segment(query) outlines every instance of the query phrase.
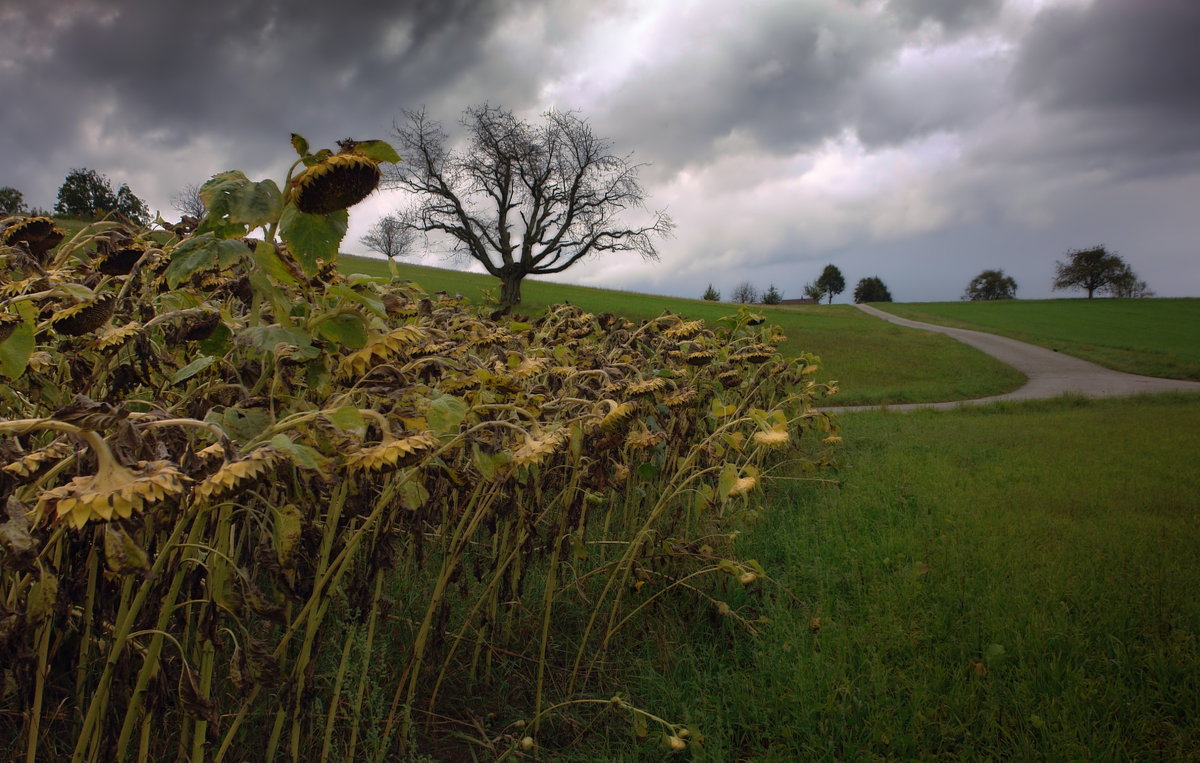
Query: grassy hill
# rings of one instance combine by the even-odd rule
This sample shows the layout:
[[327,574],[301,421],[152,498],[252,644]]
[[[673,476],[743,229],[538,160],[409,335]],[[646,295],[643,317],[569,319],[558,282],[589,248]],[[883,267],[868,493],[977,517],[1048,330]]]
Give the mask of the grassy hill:
[[879,307],[901,317],[943,325],[991,332],[1064,352],[1116,370],[1168,378],[1200,379],[1200,299],[1099,299],[1031,300],[898,304],[884,304]]
[[[753,309],[782,327],[788,338],[783,347],[789,353],[811,352],[822,358],[822,380],[838,380],[842,391],[836,400],[843,405],[938,401],[964,399],[1003,393],[1023,384],[1024,375],[980,352],[940,334],[904,329],[873,318],[848,305],[781,307],[755,305]],[[737,311],[737,305],[560,284],[536,280],[525,280],[521,312],[535,315],[548,305],[568,301],[592,312],[611,312],[635,319],[653,318],[666,310],[711,322]],[[414,281],[430,292],[442,290],[478,301],[498,292],[498,282],[493,277],[409,264],[398,264],[398,277]],[[389,275],[386,261],[345,255],[340,261],[343,271]]]

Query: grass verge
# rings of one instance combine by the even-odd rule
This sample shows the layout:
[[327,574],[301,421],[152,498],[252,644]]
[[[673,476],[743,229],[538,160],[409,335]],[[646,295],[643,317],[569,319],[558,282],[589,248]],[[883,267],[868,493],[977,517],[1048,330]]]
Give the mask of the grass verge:
[[[821,380],[838,380],[842,391],[834,401],[840,405],[858,405],[959,400],[1004,393],[1019,387],[1026,380],[1021,373],[977,350],[942,335],[898,327],[845,305],[779,308],[757,305],[753,308],[781,326],[789,338],[782,348],[788,355],[811,351],[822,358]],[[652,318],[667,310],[712,322],[737,310],[735,305],[552,283],[547,281],[525,280],[521,312],[536,314],[552,304],[568,301],[594,313],[611,312],[634,320]],[[429,292],[444,290],[451,294],[460,293],[474,301],[483,300],[487,291],[496,292],[497,280],[488,276],[407,264],[397,264],[399,277],[417,282]],[[389,274],[386,261],[345,255],[339,260],[344,270],[385,276]]]
[[1119,299],[1015,300],[980,302],[881,304],[876,306],[901,317],[949,326],[987,331],[1057,350],[1120,371],[1167,378],[1200,379],[1200,345],[1195,328],[1200,324],[1200,299]]
[[[1200,536],[1195,505],[1200,475],[1191,463],[1200,446],[1200,396],[1168,396],[1097,401],[1074,399],[904,414],[868,412],[842,416],[845,442],[838,456],[840,484],[790,482],[738,546],[804,602],[798,605],[770,586],[748,591],[741,606],[764,613],[771,622],[761,639],[714,635],[711,620],[697,612],[680,631],[670,661],[641,661],[630,699],[694,726],[705,738],[699,758],[717,760],[981,758],[1000,759],[1184,759],[1200,748],[1200,572],[1195,562]],[[616,730],[605,742],[604,759],[652,759],[656,748]]]

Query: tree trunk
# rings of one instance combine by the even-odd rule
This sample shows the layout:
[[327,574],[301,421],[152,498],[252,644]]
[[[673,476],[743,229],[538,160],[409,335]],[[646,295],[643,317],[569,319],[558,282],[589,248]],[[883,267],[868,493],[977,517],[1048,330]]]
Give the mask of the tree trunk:
[[501,286],[500,301],[503,306],[514,306],[520,304],[521,300],[521,286],[522,276],[514,274],[507,274],[501,277]]

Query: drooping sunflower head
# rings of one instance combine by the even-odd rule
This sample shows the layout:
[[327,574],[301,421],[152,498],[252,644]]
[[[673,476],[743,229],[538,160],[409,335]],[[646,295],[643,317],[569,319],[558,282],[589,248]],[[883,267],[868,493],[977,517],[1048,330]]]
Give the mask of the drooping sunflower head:
[[345,459],[346,468],[351,472],[364,471],[379,471],[411,465],[436,446],[437,442],[431,432],[421,432],[401,438],[390,438],[376,445],[348,454]]
[[102,274],[116,276],[128,274],[145,253],[145,247],[138,244],[132,244],[114,250],[100,258],[96,263],[96,270]]
[[349,207],[365,199],[377,186],[381,178],[381,172],[377,163],[367,157],[352,153],[342,153],[323,158],[308,168],[293,181],[294,202],[300,211],[312,214],[326,214]]
[[92,299],[77,303],[55,313],[51,317],[51,325],[57,333],[70,336],[80,336],[95,330],[108,322],[114,312],[117,296],[109,291]]
[[46,491],[40,496],[38,506],[42,516],[65,522],[78,530],[91,521],[109,521],[115,517],[128,518],[135,512],[141,512],[146,505],[183,492],[185,478],[174,465],[166,461],[141,461],[132,469],[113,464],[96,474],[75,478],[66,484]]
[[257,448],[241,459],[223,464],[217,471],[195,486],[193,494],[197,501],[211,501],[231,493],[237,487],[263,474],[283,460],[279,450],[268,444]]
[[759,364],[771,359],[775,354],[774,349],[764,344],[755,344],[738,351],[730,359],[736,362],[741,362]]
[[25,243],[33,255],[39,258],[63,240],[65,233],[54,225],[53,220],[47,217],[31,217],[14,224],[5,229],[2,236],[3,243],[10,246],[14,246],[21,242]]

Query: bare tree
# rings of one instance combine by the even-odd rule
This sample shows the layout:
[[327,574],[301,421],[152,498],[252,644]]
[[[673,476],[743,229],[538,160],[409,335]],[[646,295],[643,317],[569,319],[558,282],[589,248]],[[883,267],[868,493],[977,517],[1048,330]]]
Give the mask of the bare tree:
[[756,289],[750,282],[746,281],[738,284],[733,290],[731,296],[732,301],[736,303],[747,304],[755,303],[758,299],[758,294]]
[[657,211],[649,225],[628,228],[620,217],[630,207],[642,207],[645,194],[636,177],[640,166],[612,153],[610,142],[597,137],[584,119],[571,112],[548,112],[541,125],[533,125],[500,108],[486,105],[466,109],[462,121],[471,142],[463,153],[449,150],[445,131],[422,111],[405,113],[405,120],[394,127],[405,161],[388,169],[387,185],[416,194],[420,200],[408,225],[412,230],[448,235],[456,250],[478,260],[490,274],[501,280],[501,302],[507,305],[519,304],[521,282],[527,276],[561,272],[588,256],[608,252],[635,251],[648,259],[658,259],[652,237],[669,234],[674,226],[667,214]]
[[189,184],[171,197],[172,207],[183,215],[201,219],[207,214],[207,210],[200,196],[200,184]]
[[361,238],[360,242],[370,250],[381,253],[390,260],[410,253],[415,237],[415,231],[400,217],[394,214],[390,214],[383,217],[372,226],[366,235]]

